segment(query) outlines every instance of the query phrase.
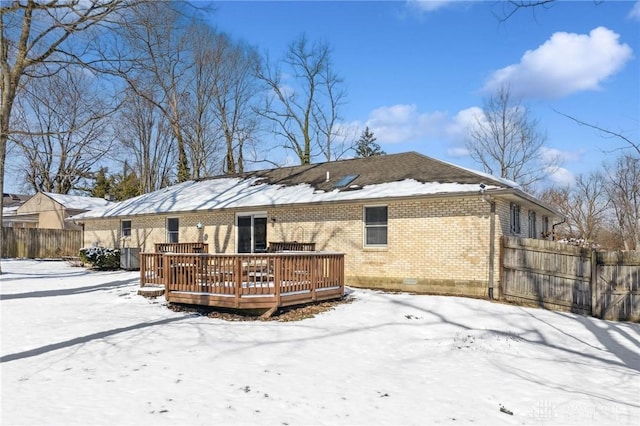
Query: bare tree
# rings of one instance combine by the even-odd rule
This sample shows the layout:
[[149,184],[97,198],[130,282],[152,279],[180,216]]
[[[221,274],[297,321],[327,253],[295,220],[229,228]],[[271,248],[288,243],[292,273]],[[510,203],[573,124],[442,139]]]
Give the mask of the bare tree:
[[[497,5],[503,10],[498,15],[499,20],[503,23],[520,11],[525,10],[529,10],[534,11],[541,8],[550,8],[559,1],[557,0],[507,0],[509,1],[498,2]],[[605,0],[592,0],[593,5],[600,5]]]
[[534,184],[554,173],[559,165],[559,158],[544,158],[543,153],[543,147],[546,140],[546,135],[538,130],[539,122],[531,117],[529,111],[519,101],[512,98],[510,92],[507,88],[503,87],[486,101],[481,115],[477,116],[474,124],[470,127],[466,145],[471,157],[483,167],[484,171],[497,176],[515,181],[525,189],[531,189]]
[[[1,91],[0,116],[0,190],[4,191],[4,174],[8,139],[13,133],[10,127],[10,121],[15,101],[27,79],[51,76],[71,63],[82,63],[82,49],[87,46],[88,40],[83,40],[82,35],[98,27],[106,26],[122,11],[138,3],[131,0],[89,0],[85,1],[67,0],[42,2],[32,0],[4,2],[0,5],[0,87]],[[0,227],[0,253],[2,253],[2,227]],[[0,212],[4,203],[0,198]]]
[[518,12],[524,9],[529,9],[534,10],[537,8],[543,7],[546,8],[552,6],[557,0],[509,0],[507,1],[498,3],[502,10],[498,17],[502,22],[506,21]]
[[194,37],[193,43],[194,49],[193,88],[194,98],[191,110],[194,115],[189,127],[192,144],[203,153],[203,166],[207,166],[207,175],[212,161],[206,157],[220,148],[212,142],[219,135],[223,142],[224,158],[222,169],[224,173],[232,174],[244,171],[244,144],[253,139],[258,125],[257,117],[254,112],[259,92],[257,77],[255,71],[259,63],[259,58],[255,50],[245,43],[233,41],[227,34],[216,32],[201,24],[192,33]]
[[619,157],[613,167],[606,167],[609,180],[607,187],[609,198],[615,214],[616,223],[619,229],[622,240],[623,247],[627,250],[636,250],[640,249],[640,157],[627,154]]
[[546,189],[540,197],[559,210],[566,219],[566,225],[567,231],[564,237],[573,238],[589,246],[598,243],[600,235],[604,228],[609,208],[609,200],[606,190],[607,186],[606,177],[601,173],[593,172],[586,175],[582,174],[577,176],[574,184],[556,188]]
[[151,102],[128,91],[131,95],[124,103],[118,115],[118,125],[116,129],[116,135],[120,143],[125,149],[126,158],[120,160],[133,159],[129,164],[138,177],[140,186],[139,193],[148,193],[169,185],[171,181],[171,171],[176,163],[175,147],[173,143],[173,133],[165,118]]
[[120,26],[118,30],[127,47],[128,56],[137,58],[116,69],[114,73],[123,79],[133,92],[155,106],[163,115],[171,127],[176,144],[177,156],[177,181],[182,182],[191,178],[187,155],[184,132],[185,116],[190,95],[189,88],[191,76],[189,72],[194,63],[190,58],[190,39],[185,28],[190,24],[190,18],[184,16],[178,4],[164,1],[146,3],[135,9],[132,19],[125,25]]
[[596,131],[601,135],[608,138],[613,138],[618,139],[628,146],[622,147],[614,150],[630,149],[635,150],[638,155],[640,155],[640,142],[634,141],[632,140],[621,132],[617,132],[592,124],[585,122],[570,115],[554,110],[554,111],[563,116],[573,121],[579,125],[588,127]]
[[22,157],[26,160],[25,179],[33,190],[68,194],[82,179],[90,178],[93,166],[107,154],[114,138],[108,130],[108,117],[114,109],[104,101],[104,94],[92,89],[95,85],[94,77],[78,69],[64,69],[46,79],[33,79],[16,103],[21,114],[13,126],[15,130],[12,138],[22,152]]
[[[272,94],[259,113],[273,124],[275,133],[283,139],[285,148],[294,152],[302,164],[310,164],[317,148],[329,160],[332,152],[331,144],[336,136],[336,125],[339,115],[339,108],[344,98],[344,92],[341,88],[342,80],[333,71],[331,61],[331,50],[326,43],[310,43],[304,34],[290,44],[287,52],[280,65],[272,66],[267,62],[259,71],[259,78],[265,82]],[[287,74],[293,78],[284,80],[281,65],[285,67]]]

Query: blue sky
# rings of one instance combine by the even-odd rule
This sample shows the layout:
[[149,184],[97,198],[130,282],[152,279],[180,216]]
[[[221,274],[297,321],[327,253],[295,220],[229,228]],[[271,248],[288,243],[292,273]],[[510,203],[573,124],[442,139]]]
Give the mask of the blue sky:
[[258,47],[274,58],[281,57],[290,42],[304,32],[311,41],[326,41],[332,46],[335,70],[344,78],[349,97],[342,114],[345,122],[362,129],[367,125],[373,130],[378,142],[387,153],[414,151],[468,167],[481,169],[464,151],[464,130],[492,88],[504,83],[521,98],[548,137],[546,149],[565,158],[563,168],[554,177],[556,182],[569,183],[574,175],[599,169],[604,160],[616,158],[618,152],[609,152],[625,144],[563,117],[556,110],[592,124],[623,134],[631,140],[640,142],[640,1],[559,1],[548,7],[521,10],[505,22],[498,21],[508,4],[500,1],[474,2],[452,1],[356,1],[348,2],[300,1],[216,2],[212,22],[217,28]]

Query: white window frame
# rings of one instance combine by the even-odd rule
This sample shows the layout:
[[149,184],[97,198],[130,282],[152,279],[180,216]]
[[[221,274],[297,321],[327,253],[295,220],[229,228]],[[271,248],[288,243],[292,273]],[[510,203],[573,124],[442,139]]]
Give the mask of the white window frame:
[[[388,247],[389,235],[389,206],[385,204],[377,204],[373,205],[367,205],[363,206],[363,247],[368,248],[384,248]],[[382,207],[386,208],[387,213],[386,224],[382,225],[368,225],[366,219],[366,215],[367,209],[372,208],[379,208]],[[386,231],[386,243],[382,244],[367,244],[367,230],[371,228],[384,228]]]

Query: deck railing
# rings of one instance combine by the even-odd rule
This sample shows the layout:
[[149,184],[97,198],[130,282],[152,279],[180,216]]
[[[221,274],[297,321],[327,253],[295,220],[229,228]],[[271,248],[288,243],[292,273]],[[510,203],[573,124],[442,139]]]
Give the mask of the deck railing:
[[155,252],[158,253],[208,253],[208,243],[192,242],[185,242],[183,243],[155,243]]
[[292,253],[236,254],[175,254],[141,253],[141,285],[150,284],[163,284],[165,288],[165,298],[171,302],[237,308],[267,308],[285,306],[342,297],[344,290],[344,254],[323,252]]
[[268,252],[296,251],[315,251],[315,243],[313,242],[306,243],[302,242],[292,241],[290,242],[270,242],[268,248]]

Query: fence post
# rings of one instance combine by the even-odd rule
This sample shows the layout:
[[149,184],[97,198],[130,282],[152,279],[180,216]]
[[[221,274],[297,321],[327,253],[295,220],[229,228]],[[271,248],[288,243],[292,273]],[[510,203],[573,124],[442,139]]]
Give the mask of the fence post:
[[596,250],[592,249],[590,259],[591,266],[590,287],[591,298],[590,315],[594,317],[600,317],[599,312],[597,300],[597,290],[598,286],[597,283],[598,279],[597,274],[597,254]]

